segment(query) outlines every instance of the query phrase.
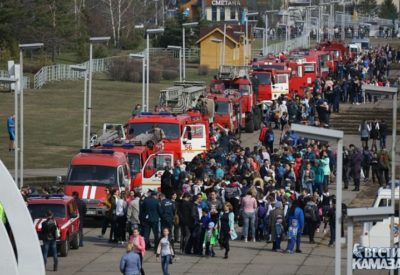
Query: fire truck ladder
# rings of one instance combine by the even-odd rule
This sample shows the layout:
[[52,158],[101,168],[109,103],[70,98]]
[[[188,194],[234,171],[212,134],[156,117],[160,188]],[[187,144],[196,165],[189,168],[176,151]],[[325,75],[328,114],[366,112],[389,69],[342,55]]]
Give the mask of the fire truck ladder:
[[126,140],[125,131],[122,124],[103,123],[103,127],[102,132],[98,137],[98,135],[94,135],[91,139],[91,147],[98,145],[103,145],[107,143],[121,143]]
[[246,66],[228,65],[221,65],[218,72],[218,79],[225,80],[230,80],[243,77],[248,77],[248,73],[251,68],[250,66]]
[[206,91],[206,87],[204,82],[198,82],[192,81],[190,82],[175,82],[175,85],[160,92],[160,106],[167,107],[171,107],[171,112],[176,113],[183,113],[192,107],[192,102],[197,99],[202,95],[205,95]]

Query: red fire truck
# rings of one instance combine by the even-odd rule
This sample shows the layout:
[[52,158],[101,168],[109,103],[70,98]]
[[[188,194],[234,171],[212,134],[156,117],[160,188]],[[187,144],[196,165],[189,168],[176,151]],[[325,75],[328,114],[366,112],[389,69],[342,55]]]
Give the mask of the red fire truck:
[[245,116],[242,116],[241,108],[240,95],[237,91],[232,90],[227,94],[221,94],[217,93],[209,94],[207,98],[210,100],[213,100],[215,108],[214,119],[213,123],[220,127],[224,128],[233,132],[239,137],[241,133],[241,129],[245,128]]
[[331,69],[336,72],[337,67],[337,63],[345,61],[348,57],[348,51],[344,43],[340,41],[327,41],[325,42],[321,42],[317,47],[318,50],[323,51],[329,52],[330,56]]
[[251,133],[260,128],[262,114],[260,106],[258,106],[257,97],[253,91],[252,84],[249,77],[249,66],[238,66],[222,65],[218,73],[217,77],[212,80],[210,84],[210,93],[211,97],[215,93],[219,94],[223,93],[228,94],[232,92],[238,92],[240,96],[239,100],[241,104],[241,111],[245,119],[245,131]]
[[190,162],[195,156],[210,149],[209,128],[209,123],[207,118],[200,114],[200,112],[193,111],[178,115],[163,112],[157,113],[146,112],[134,117],[131,117],[128,121],[128,138],[134,138],[144,134],[148,134],[152,132],[153,127],[159,127],[165,135],[162,141],[162,151],[167,152],[173,152],[175,160],[183,158],[186,162]]
[[253,89],[256,91],[257,97],[260,102],[275,100],[282,95],[289,95],[289,85],[290,71],[285,63],[279,62],[273,62],[266,60],[268,61],[259,61],[253,64],[253,69],[251,74],[252,84],[258,88]]
[[312,87],[317,75],[316,62],[307,62],[303,56],[292,55],[287,62],[288,66],[290,69],[291,74],[289,86],[290,88],[290,92],[293,93],[296,91],[298,95],[303,96],[305,88]]
[[135,190],[140,191],[142,183],[142,169],[146,161],[151,154],[155,153],[155,150],[146,146],[137,145],[129,143],[120,144],[110,143],[105,143],[101,148],[113,150],[115,152],[120,152],[126,154],[128,158],[130,168],[131,182],[130,186]]
[[316,72],[318,77],[325,78],[328,76],[330,69],[330,57],[329,52],[325,51],[314,50],[310,50],[308,54],[304,56],[305,61],[307,62],[311,62],[316,64]]
[[131,190],[130,181],[131,175],[128,160],[125,154],[120,152],[115,152],[105,149],[81,149],[80,153],[74,156],[71,161],[66,180],[64,183],[64,194],[71,195],[76,190],[79,194],[80,198],[86,202],[87,206],[87,211],[86,215],[90,217],[99,217],[103,215],[105,210],[103,203],[106,198],[106,188],[124,190]]

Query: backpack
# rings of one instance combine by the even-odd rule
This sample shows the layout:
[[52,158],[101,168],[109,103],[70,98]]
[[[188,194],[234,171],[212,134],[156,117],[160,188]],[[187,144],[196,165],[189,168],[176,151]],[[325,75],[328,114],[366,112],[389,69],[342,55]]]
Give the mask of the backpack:
[[234,187],[230,186],[226,186],[225,189],[225,198],[227,199],[231,199],[236,197],[239,196],[238,188],[236,186]]
[[272,131],[270,131],[266,134],[267,142],[273,142],[274,140],[274,135]]
[[262,219],[266,216],[267,212],[267,208],[264,206],[260,205],[258,208],[257,214],[258,216],[258,218]]
[[305,219],[311,220],[311,221],[315,222],[317,221],[317,217],[315,212],[315,208],[314,205],[307,204],[304,209],[304,215]]
[[266,127],[262,127],[264,128],[261,128],[259,136],[259,141],[262,142],[266,139],[265,138],[268,128]]

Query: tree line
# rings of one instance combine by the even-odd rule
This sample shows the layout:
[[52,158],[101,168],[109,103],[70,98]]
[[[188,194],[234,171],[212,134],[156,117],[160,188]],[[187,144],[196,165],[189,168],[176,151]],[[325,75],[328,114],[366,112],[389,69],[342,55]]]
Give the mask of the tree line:
[[18,43],[43,42],[46,46],[46,51],[50,53],[52,61],[62,51],[74,51],[83,57],[88,55],[87,44],[90,36],[111,36],[111,46],[119,49],[136,48],[141,41],[144,31],[134,27],[138,25],[150,26],[156,21],[154,1],[146,0],[0,0],[0,57],[15,57],[18,53]]

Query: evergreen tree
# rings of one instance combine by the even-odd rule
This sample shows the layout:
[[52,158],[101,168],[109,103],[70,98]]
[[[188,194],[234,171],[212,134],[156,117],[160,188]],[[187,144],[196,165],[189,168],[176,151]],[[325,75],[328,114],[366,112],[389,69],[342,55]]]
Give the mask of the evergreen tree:
[[396,19],[398,15],[397,9],[398,8],[394,5],[393,0],[384,0],[384,1],[381,5],[381,7],[379,16],[383,18],[390,19]]
[[69,0],[58,1],[56,0],[36,0],[34,10],[31,11],[34,18],[33,24],[30,25],[30,29],[33,35],[33,40],[45,42],[45,47],[51,50],[52,61],[55,62],[55,56],[62,46],[67,46],[73,42],[74,26],[73,1]]
[[365,15],[374,15],[374,12],[376,12],[377,6],[378,8],[376,0],[360,0],[357,6],[357,9],[360,14]]

